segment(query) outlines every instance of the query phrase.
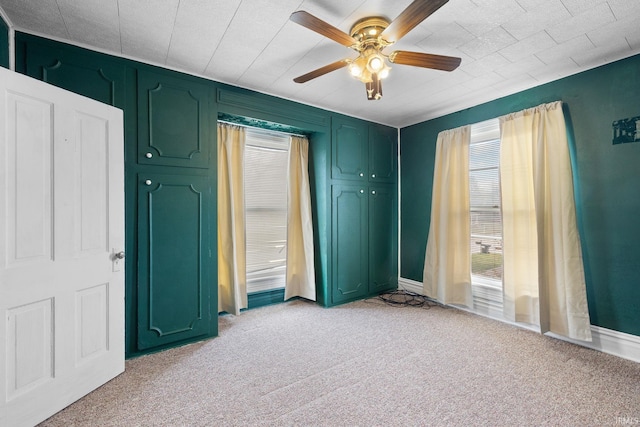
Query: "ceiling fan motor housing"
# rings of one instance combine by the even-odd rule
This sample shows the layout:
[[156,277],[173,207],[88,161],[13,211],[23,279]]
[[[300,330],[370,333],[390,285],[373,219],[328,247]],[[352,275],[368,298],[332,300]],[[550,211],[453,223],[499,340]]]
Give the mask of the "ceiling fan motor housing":
[[377,50],[381,49],[391,44],[380,38],[380,34],[389,26],[389,21],[383,17],[367,17],[356,22],[351,29],[350,34],[354,39],[358,41],[358,45],[354,48],[359,51],[362,51],[368,48],[374,48]]

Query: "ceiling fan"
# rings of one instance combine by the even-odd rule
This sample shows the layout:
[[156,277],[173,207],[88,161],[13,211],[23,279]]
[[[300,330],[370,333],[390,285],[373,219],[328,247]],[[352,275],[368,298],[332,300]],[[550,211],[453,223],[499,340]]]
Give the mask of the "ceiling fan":
[[295,83],[302,83],[347,66],[352,76],[365,83],[368,100],[379,100],[382,96],[381,80],[388,76],[390,68],[386,62],[447,71],[454,71],[460,64],[462,58],[400,50],[394,51],[387,55],[382,51],[396,42],[442,6],[449,0],[414,0],[396,19],[390,22],[384,17],[377,16],[363,18],[355,23],[348,34],[305,11],[297,11],[291,14],[290,20],[337,42],[358,52],[358,57],[343,59],[319,68],[294,79]]

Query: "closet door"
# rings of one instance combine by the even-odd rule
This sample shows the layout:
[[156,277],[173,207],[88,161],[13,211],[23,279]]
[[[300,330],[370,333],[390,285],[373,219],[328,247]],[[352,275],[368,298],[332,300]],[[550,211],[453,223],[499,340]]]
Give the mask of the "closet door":
[[355,185],[332,185],[332,303],[335,304],[357,299],[366,296],[368,292],[368,231],[367,220],[368,212],[366,187]]
[[181,342],[209,334],[211,318],[210,307],[217,307],[210,301],[212,285],[210,275],[214,262],[208,248],[212,239],[210,224],[211,191],[208,177],[188,174],[171,175],[142,172],[139,176],[138,199],[138,251],[139,255],[138,276],[138,348],[142,350]]
[[205,169],[209,167],[210,152],[213,148],[209,137],[211,130],[209,125],[211,121],[209,101],[209,90],[206,85],[193,81],[141,70],[138,74],[138,163],[148,165],[172,166]]
[[391,184],[380,184],[369,188],[368,202],[369,206],[369,291],[373,294],[397,288],[398,267],[397,236],[397,205],[395,201],[395,186]]
[[369,161],[368,178],[369,182],[382,183],[395,183],[397,175],[397,163],[398,159],[397,154],[397,138],[397,129],[379,125],[369,125],[368,133],[369,141]]
[[366,183],[368,172],[367,126],[361,121],[354,119],[336,117],[334,120],[332,130],[333,137],[331,154],[332,158],[331,169],[331,178],[335,180],[353,180]]

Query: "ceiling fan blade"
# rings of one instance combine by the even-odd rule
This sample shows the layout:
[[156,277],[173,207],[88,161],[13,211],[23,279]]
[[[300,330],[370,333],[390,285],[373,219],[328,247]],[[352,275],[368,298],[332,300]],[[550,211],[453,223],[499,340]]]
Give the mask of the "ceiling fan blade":
[[295,11],[290,16],[290,20],[307,28],[335,41],[345,46],[350,47],[358,43],[354,38],[335,27],[316,17],[305,11]]
[[389,61],[397,64],[414,66],[434,69],[446,71],[452,71],[458,67],[462,58],[416,52],[399,50],[392,52],[389,56]]
[[318,77],[346,66],[349,64],[350,60],[344,59],[327,65],[317,69],[298,77],[294,79],[294,82],[299,83],[304,83],[308,81]]
[[393,20],[385,30],[381,33],[381,37],[389,42],[396,42],[442,6],[450,0],[414,0],[397,18]]

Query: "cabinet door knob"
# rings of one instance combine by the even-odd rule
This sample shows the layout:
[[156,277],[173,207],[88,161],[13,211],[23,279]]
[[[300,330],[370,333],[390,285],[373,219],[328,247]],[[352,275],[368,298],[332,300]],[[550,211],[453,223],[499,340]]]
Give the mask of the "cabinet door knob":
[[148,186],[152,184],[152,181],[148,179],[146,181],[145,179],[145,184]]
[[361,188],[360,193],[363,194],[364,192],[363,188],[362,190]]
[[153,155],[151,152],[147,152],[145,155],[145,157],[150,159],[151,157],[152,159]]
[[372,195],[375,195],[376,193],[375,189],[374,191],[373,189],[371,192]]
[[376,177],[376,174],[372,174],[371,177],[374,178]]
[[359,172],[359,176],[362,177],[365,175],[361,172],[360,174]]

